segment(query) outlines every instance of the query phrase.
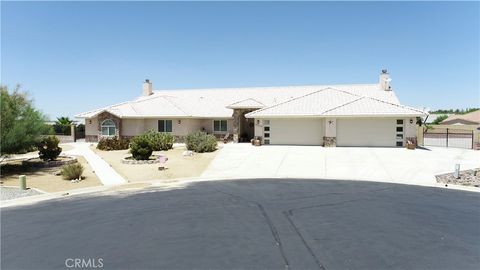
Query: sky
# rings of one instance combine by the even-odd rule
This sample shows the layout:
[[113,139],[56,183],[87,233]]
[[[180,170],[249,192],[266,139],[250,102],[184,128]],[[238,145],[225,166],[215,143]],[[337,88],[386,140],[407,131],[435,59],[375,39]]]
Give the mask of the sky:
[[72,117],[78,113],[133,99],[141,94],[143,81],[148,78],[152,81],[155,90],[167,89],[364,83],[376,83],[381,69],[388,69],[394,89],[402,104],[420,108],[442,109],[480,107],[480,2],[221,2],[7,2],[1,1],[1,83],[12,89],[18,84],[31,95],[37,107],[52,119],[62,116]]

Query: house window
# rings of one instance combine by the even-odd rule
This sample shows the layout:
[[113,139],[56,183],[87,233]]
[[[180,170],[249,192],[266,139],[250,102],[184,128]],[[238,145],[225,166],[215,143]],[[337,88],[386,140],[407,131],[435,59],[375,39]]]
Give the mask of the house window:
[[214,120],[214,132],[226,132],[227,130],[227,120]]
[[158,131],[161,132],[172,132],[172,120],[158,120]]
[[264,142],[265,145],[269,145],[270,144],[270,140],[269,139],[265,139]]
[[263,120],[263,124],[266,125],[270,125],[270,120]]
[[397,119],[399,120],[395,120],[397,121],[397,125],[403,125],[403,119]]
[[265,126],[264,129],[264,131],[270,131],[270,127],[269,126]]
[[270,133],[264,133],[264,137],[267,138],[269,138],[270,137]]
[[107,119],[102,122],[101,127],[102,136],[115,136],[116,134],[116,126],[114,122],[110,119]]
[[397,132],[403,132],[403,126],[397,126],[396,129]]
[[397,147],[402,147],[403,145],[403,141],[397,141],[396,144]]

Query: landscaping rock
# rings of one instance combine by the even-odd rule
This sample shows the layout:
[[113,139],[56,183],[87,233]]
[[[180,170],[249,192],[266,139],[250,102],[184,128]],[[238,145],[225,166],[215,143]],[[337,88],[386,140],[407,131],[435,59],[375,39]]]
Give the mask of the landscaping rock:
[[41,194],[41,193],[33,189],[22,190],[16,187],[1,187],[0,190],[0,200],[9,200],[18,198],[23,197],[37,195]]
[[185,151],[181,154],[184,156],[193,156],[193,151],[188,150],[186,151]]
[[478,187],[480,186],[480,169],[476,167],[476,169],[460,171],[460,175],[459,179],[455,178],[453,173],[449,173],[435,176],[438,183],[452,184],[459,185],[473,186]]

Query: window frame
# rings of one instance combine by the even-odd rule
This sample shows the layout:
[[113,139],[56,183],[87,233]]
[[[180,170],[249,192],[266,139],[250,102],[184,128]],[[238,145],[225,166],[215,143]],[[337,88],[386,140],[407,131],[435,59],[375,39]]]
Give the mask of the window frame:
[[[216,133],[224,133],[228,132],[228,121],[225,119],[215,119],[217,120],[213,120],[213,132]],[[218,125],[216,125],[216,122],[218,122]],[[224,123],[224,125],[221,124]],[[216,129],[217,128],[219,129]]]
[[[107,119],[103,120],[100,126],[100,131],[102,136],[105,137],[112,137],[116,136],[117,126],[116,128],[116,123],[111,119]],[[107,131],[107,134],[104,134],[104,127]],[[113,127],[113,134],[111,134],[112,129]]]
[[[167,119],[159,119],[157,122],[157,128],[158,132],[167,133],[172,133],[173,131],[173,120]],[[168,124],[166,123],[170,123],[170,126],[169,127]],[[162,131],[160,127],[162,127],[163,131]],[[170,128],[170,130],[169,132],[168,127]],[[160,123],[163,122],[163,124]]]

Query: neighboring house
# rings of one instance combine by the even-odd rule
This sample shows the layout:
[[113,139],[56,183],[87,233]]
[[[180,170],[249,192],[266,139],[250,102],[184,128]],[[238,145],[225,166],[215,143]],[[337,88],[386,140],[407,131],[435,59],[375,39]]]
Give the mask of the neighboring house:
[[451,115],[446,119],[439,124],[444,125],[480,125],[480,110],[478,110],[466,114],[460,115]]
[[191,132],[200,130],[216,135],[220,138],[229,133],[235,142],[246,142],[256,136],[261,137],[263,144],[321,145],[330,146],[403,146],[407,140],[416,141],[416,118],[426,115],[423,111],[409,107],[400,104],[390,84],[389,74],[384,70],[380,75],[379,83],[372,84],[363,84],[241,88],[173,90],[152,91],[152,82],[146,80],[143,85],[143,95],[134,100],[79,114],[75,117],[85,119],[86,141],[96,141],[103,137],[117,136],[129,137],[141,134],[148,130],[153,129],[163,132],[169,132],[180,138]]
[[455,114],[449,114],[435,113],[431,113],[424,117],[423,116],[423,120],[425,124],[431,124],[439,117],[445,115],[449,117],[450,116]]

